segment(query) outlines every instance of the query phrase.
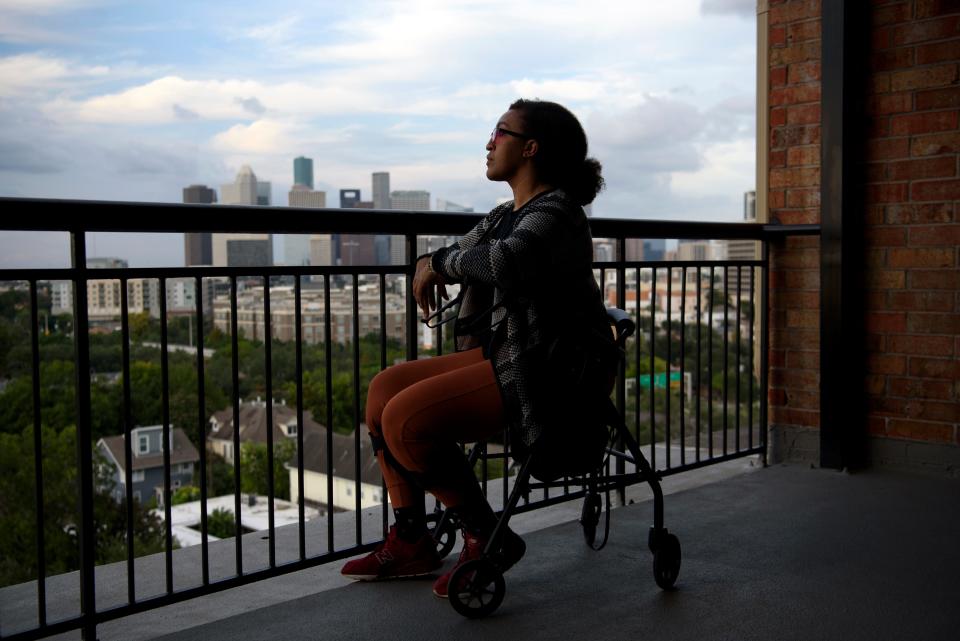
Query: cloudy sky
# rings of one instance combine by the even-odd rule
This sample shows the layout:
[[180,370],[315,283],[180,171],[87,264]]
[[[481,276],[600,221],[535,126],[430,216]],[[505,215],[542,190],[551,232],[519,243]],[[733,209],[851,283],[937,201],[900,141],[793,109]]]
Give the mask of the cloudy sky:
[[[485,212],[509,192],[505,185],[484,179],[484,145],[497,118],[517,96],[559,101],[575,111],[587,130],[591,154],[602,162],[608,187],[594,203],[594,216],[735,221],[741,214],[743,192],[754,186],[755,88],[755,0],[557,0],[535,2],[488,0],[303,0],[172,3],[149,0],[0,0],[0,196],[180,202],[182,187],[198,182],[220,189],[245,164],[273,184],[274,203],[285,204],[295,155],[313,157],[316,188],[328,191],[328,204],[336,205],[340,188],[360,188],[369,200],[371,171],[390,171],[392,189],[417,189]],[[182,241],[170,237],[138,248],[129,258],[134,266],[182,261]],[[0,265],[9,265],[16,255],[43,255],[46,243],[8,233],[0,241]],[[92,254],[131,254],[129,245],[101,234]]]

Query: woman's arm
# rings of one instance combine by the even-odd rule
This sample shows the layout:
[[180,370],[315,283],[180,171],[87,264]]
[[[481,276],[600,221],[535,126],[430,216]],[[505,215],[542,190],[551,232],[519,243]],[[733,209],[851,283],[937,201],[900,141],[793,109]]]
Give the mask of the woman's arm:
[[551,267],[550,255],[552,244],[562,235],[564,222],[569,216],[559,201],[549,199],[527,212],[507,238],[466,248],[447,247],[435,252],[431,260],[432,269],[449,282],[457,282],[465,279],[492,284],[505,291],[541,279]]

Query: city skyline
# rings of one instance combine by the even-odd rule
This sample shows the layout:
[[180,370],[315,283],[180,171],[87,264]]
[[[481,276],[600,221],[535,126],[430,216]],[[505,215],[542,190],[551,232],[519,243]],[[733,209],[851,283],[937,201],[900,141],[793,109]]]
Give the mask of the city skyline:
[[[593,216],[701,220],[739,220],[743,192],[755,187],[755,3],[750,0],[680,0],[666,4],[562,0],[548,11],[526,2],[360,2],[349,4],[288,1],[265,6],[255,3],[204,3],[175,8],[113,0],[48,0],[3,4],[0,13],[0,195],[179,203],[182,188],[195,184],[219,186],[248,164],[273,187],[274,203],[293,187],[292,158],[314,158],[314,188],[333,196],[343,189],[367,185],[371,171],[390,171],[393,189],[417,190],[485,212],[510,193],[507,186],[484,178],[484,146],[499,115],[518,97],[551,99],[566,105],[584,122],[592,154],[603,163],[607,187],[594,204]],[[130,257],[134,265],[149,266],[184,240],[155,236]],[[27,253],[19,237],[0,241],[0,255],[29,260],[47,253],[47,242],[35,243]],[[109,255],[128,243],[97,235],[96,251]]]

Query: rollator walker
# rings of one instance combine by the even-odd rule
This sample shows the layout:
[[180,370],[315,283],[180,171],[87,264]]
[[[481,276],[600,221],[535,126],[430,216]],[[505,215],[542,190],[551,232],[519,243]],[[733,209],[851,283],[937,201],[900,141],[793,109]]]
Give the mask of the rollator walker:
[[[639,481],[647,481],[654,494],[654,523],[648,533],[648,546],[653,555],[653,573],[656,584],[664,590],[672,589],[678,577],[681,563],[681,546],[678,538],[664,527],[663,498],[660,481],[625,424],[609,395],[599,400],[597,410],[607,432],[607,445],[592,470],[581,475],[585,493],[580,522],[586,542],[591,549],[598,550],[605,546],[609,525],[609,492]],[[546,482],[534,482],[538,451],[531,451],[515,459],[520,468],[507,502],[500,514],[497,525],[480,558],[466,562],[453,573],[449,582],[448,600],[457,612],[469,618],[482,618],[494,612],[502,603],[505,593],[502,548],[510,519],[516,511],[520,499],[532,490],[568,487],[578,483],[573,475]],[[447,555],[454,547],[458,524],[454,515],[438,506],[428,517],[428,524],[441,557]],[[636,326],[625,311],[608,307],[608,315],[617,346],[622,352],[626,339],[634,333]],[[608,472],[610,458],[635,464],[638,472],[619,474]],[[607,516],[603,542],[596,544],[597,529],[602,511],[601,493],[607,493]],[[485,443],[476,443],[468,455],[469,464],[473,466],[485,449]],[[624,451],[614,448],[619,445]]]

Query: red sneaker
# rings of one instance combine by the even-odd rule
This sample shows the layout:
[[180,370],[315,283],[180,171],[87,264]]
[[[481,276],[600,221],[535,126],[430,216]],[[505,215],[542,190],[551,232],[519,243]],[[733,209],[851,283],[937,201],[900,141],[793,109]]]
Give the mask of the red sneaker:
[[343,576],[356,580],[368,581],[406,577],[414,577],[429,574],[441,566],[442,562],[437,552],[435,543],[428,533],[423,534],[417,542],[409,543],[400,539],[395,525],[390,527],[387,537],[374,551],[362,558],[352,560],[346,563],[340,571]]
[[[489,540],[471,534],[464,530],[462,530],[464,544],[457,562],[451,570],[438,578],[433,585],[433,594],[441,598],[448,598],[448,585],[450,578],[456,569],[468,561],[480,558]],[[525,553],[526,545],[522,538],[511,530],[508,529],[504,541],[502,551],[498,554],[494,555],[494,559],[499,565],[501,572],[505,572],[520,560]]]

